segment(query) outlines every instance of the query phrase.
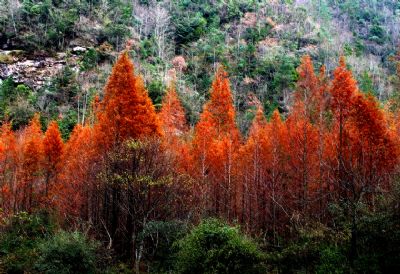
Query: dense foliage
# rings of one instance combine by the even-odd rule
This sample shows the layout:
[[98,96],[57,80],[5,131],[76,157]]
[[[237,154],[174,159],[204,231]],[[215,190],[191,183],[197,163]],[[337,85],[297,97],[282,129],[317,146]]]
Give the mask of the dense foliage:
[[[399,19],[400,8],[397,1],[348,0],[344,1],[321,0],[287,1],[252,0],[239,0],[225,1],[219,0],[197,1],[157,0],[111,1],[38,1],[4,0],[0,3],[0,47],[6,51],[0,51],[0,75],[3,80],[10,76],[1,86],[13,95],[4,99],[0,108],[0,115],[13,123],[14,130],[27,124],[35,112],[41,112],[43,124],[57,119],[64,138],[68,137],[75,123],[85,123],[92,102],[97,95],[102,96],[102,88],[111,71],[110,67],[127,42],[131,45],[135,62],[140,63],[138,70],[143,74],[144,82],[155,105],[159,109],[171,69],[176,71],[176,89],[182,93],[181,99],[190,124],[194,125],[198,120],[202,105],[209,96],[208,90],[218,63],[223,64],[230,75],[239,128],[243,134],[249,129],[252,117],[248,112],[249,108],[248,95],[255,94],[261,102],[267,115],[271,115],[277,107],[281,113],[288,113],[290,97],[298,77],[296,70],[302,55],[309,54],[319,66],[325,64],[328,74],[332,72],[340,55],[345,55],[363,92],[372,94],[385,101],[397,92],[394,57],[399,40]],[[38,62],[32,68],[42,68],[45,72],[36,72],[30,67],[8,71],[7,65],[25,66],[28,61]],[[54,63],[47,64],[48,59]]]
[[[139,274],[146,265],[149,272],[206,273],[261,273],[266,270],[289,272],[301,271],[346,273],[351,270],[362,273],[373,268],[377,272],[389,273],[398,266],[398,176],[399,158],[398,111],[388,111],[396,99],[390,100],[387,108],[382,109],[373,95],[361,93],[342,56],[331,80],[326,76],[324,66],[316,75],[311,57],[304,56],[297,70],[298,78],[288,114],[284,120],[276,109],[268,120],[256,95],[251,98],[254,119],[246,138],[237,128],[236,115],[228,74],[222,66],[217,69],[210,91],[210,96],[194,129],[189,129],[181,102],[172,78],[158,114],[151,102],[140,75],[136,74],[127,52],[122,52],[107,83],[103,100],[95,98],[86,125],[76,125],[68,141],[64,143],[57,123],[51,122],[44,134],[37,114],[23,130],[13,131],[9,123],[3,123],[0,136],[1,174],[0,202],[5,223],[3,236],[2,267],[8,272],[24,270],[48,272],[73,272],[118,271],[127,267]],[[96,263],[99,248],[77,232],[64,232],[56,229],[47,215],[19,213],[24,212],[52,212],[58,223],[66,227],[87,227],[85,232],[103,242],[102,256],[126,262],[128,266],[117,264],[110,269]],[[232,227],[217,220],[201,221],[209,215],[241,226]],[[260,241],[260,246],[241,233],[252,235]],[[200,224],[187,233],[187,228],[196,223]]]
[[228,226],[215,220],[209,220],[202,223],[194,229],[184,238],[177,243],[179,250],[177,255],[177,273],[255,273],[266,273],[261,264],[262,260],[262,255],[255,243],[241,235],[237,228]]
[[189,0],[141,1],[0,1],[0,43],[6,51],[0,51],[0,75],[7,75],[0,83],[0,272],[13,273],[361,273],[394,273],[399,268],[400,254],[399,216],[400,126],[400,52],[394,53],[398,40],[398,1],[312,1],[209,1]]
[[22,212],[9,218],[4,225],[0,239],[1,250],[0,255],[1,260],[0,269],[7,273],[24,273],[28,271],[32,273],[94,273],[95,267],[95,251],[96,245],[85,238],[85,236],[78,232],[71,232],[57,231],[55,222],[47,212],[41,212],[31,215],[25,212]]

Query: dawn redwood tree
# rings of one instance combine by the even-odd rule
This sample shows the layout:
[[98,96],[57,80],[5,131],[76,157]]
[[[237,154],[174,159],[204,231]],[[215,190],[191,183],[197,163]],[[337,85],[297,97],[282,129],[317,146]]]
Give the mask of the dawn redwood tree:
[[98,205],[96,199],[102,193],[98,193],[95,187],[95,178],[97,171],[96,165],[98,162],[98,153],[96,147],[93,130],[91,127],[87,126],[76,125],[70,137],[63,150],[62,165],[58,180],[61,182],[54,186],[52,195],[57,197],[55,202],[59,212],[64,218],[68,217],[73,218],[80,218],[88,220],[97,213]]
[[18,200],[16,196],[17,189],[16,180],[17,165],[18,161],[17,148],[17,142],[15,134],[12,130],[11,124],[7,123],[3,123],[0,130],[0,190],[1,194],[0,201],[0,206],[4,211],[5,215],[11,214],[15,212],[18,206]]
[[176,170],[181,172],[186,173],[191,169],[189,153],[189,144],[188,135],[189,127],[186,120],[185,111],[183,107],[176,91],[175,82],[173,80],[168,86],[167,91],[163,99],[161,109],[158,115],[160,120],[163,133],[163,142],[167,151],[170,153],[173,159]]
[[185,111],[183,107],[176,91],[175,82],[172,81],[169,85],[166,92],[162,102],[162,107],[159,116],[163,131],[165,136],[169,137],[178,136],[178,137],[183,135],[187,132],[188,128],[185,115]]
[[330,130],[329,149],[334,152],[330,164],[334,175],[333,182],[336,187],[334,200],[340,204],[351,221],[351,261],[357,256],[357,250],[358,216],[360,204],[373,205],[375,194],[387,188],[391,178],[391,174],[398,161],[398,144],[388,129],[386,120],[375,99],[371,96],[367,96],[360,93],[351,72],[346,67],[344,59],[342,56],[339,67],[334,72],[334,78],[330,89],[331,99],[330,109],[333,111],[334,119]]
[[316,128],[308,119],[306,112],[306,107],[300,102],[298,102],[294,109],[293,109],[286,122],[288,137],[288,143],[289,147],[288,154],[288,162],[287,169],[289,183],[288,184],[288,192],[291,196],[286,205],[291,205],[292,209],[302,216],[307,216],[310,212],[311,201],[319,198],[314,196],[317,187],[316,182],[318,171],[318,132]]
[[351,171],[357,182],[354,186],[354,191],[360,195],[365,192],[368,199],[373,199],[369,201],[373,203],[375,194],[388,189],[391,178],[390,174],[396,166],[398,162],[398,144],[396,139],[392,132],[387,128],[387,124],[385,116],[380,108],[376,98],[371,95],[358,94],[354,99],[354,105],[349,130],[349,134],[352,141],[352,167]]
[[[135,212],[131,210],[130,203],[124,200],[125,194],[135,181],[135,174],[127,181],[113,180],[108,176],[119,173],[122,167],[115,164],[114,153],[123,150],[127,142],[136,141],[150,142],[156,147],[160,145],[159,139],[162,135],[162,130],[159,118],[145,88],[142,78],[134,73],[134,67],[126,51],[120,55],[114,66],[105,88],[103,100],[96,106],[97,114],[97,120],[94,125],[92,134],[96,152],[87,152],[89,158],[95,155],[94,159],[90,162],[87,170],[90,174],[87,198],[86,204],[88,212],[88,216],[110,241],[110,249],[113,242],[117,248],[122,246],[116,243],[121,243],[128,237],[132,237],[130,230],[134,224],[135,218]],[[157,187],[150,184],[148,188],[148,201],[140,201],[149,203],[156,198],[152,194]],[[124,209],[128,205],[128,212]],[[108,181],[103,178],[110,178]],[[106,175],[102,172],[106,170]],[[140,261],[140,257],[135,259]]]
[[249,135],[245,144],[241,147],[236,160],[239,164],[240,183],[239,188],[239,193],[241,194],[240,203],[240,217],[239,219],[248,230],[257,230],[261,229],[260,221],[265,211],[266,203],[265,197],[263,197],[264,189],[267,183],[267,176],[266,172],[267,164],[270,159],[269,146],[269,139],[266,130],[267,121],[260,103],[257,108],[256,114],[249,132]]
[[351,116],[350,115],[352,110],[354,97],[358,94],[358,90],[355,79],[353,77],[351,72],[346,67],[345,60],[343,56],[340,59],[339,65],[334,72],[334,77],[330,89],[330,108],[332,111],[334,118],[334,123],[331,131],[335,137],[330,139],[337,142],[331,145],[335,147],[337,158],[335,159],[333,164],[337,163],[335,169],[336,177],[334,184],[336,189],[334,194],[340,193],[348,180],[346,178],[346,171],[347,169],[345,165],[350,156],[349,153],[349,137],[346,128]]
[[100,104],[97,117],[98,117],[97,127],[101,138],[100,143],[106,148],[117,144],[117,145],[130,138],[136,139],[144,137],[155,136],[161,136],[162,133],[159,120],[156,114],[155,109],[148,95],[141,77],[134,74],[134,67],[132,62],[129,58],[127,52],[123,52],[115,64],[106,85],[104,93],[104,99]]
[[45,184],[45,199],[49,199],[49,191],[51,191],[52,186],[57,183],[57,178],[61,168],[61,161],[63,153],[64,144],[58,126],[57,122],[53,121],[49,125],[43,139],[43,145],[44,159],[43,164]]
[[321,105],[321,92],[318,78],[315,74],[313,63],[310,56],[307,55],[303,57],[300,65],[297,69],[298,74],[298,78],[296,90],[294,94],[294,106],[302,101],[304,108],[304,113],[307,119],[312,123],[317,122],[319,116]]
[[348,131],[351,144],[351,158],[347,159],[348,163],[345,164],[347,175],[347,180],[344,185],[344,199],[346,202],[345,207],[348,211],[352,222],[352,232],[351,259],[357,256],[358,221],[359,207],[361,203],[368,205],[374,210],[375,204],[375,197],[379,194],[390,191],[394,176],[394,171],[398,163],[399,158],[398,141],[392,133],[386,126],[386,119],[375,98],[371,95],[357,94],[354,99]]
[[268,154],[269,159],[266,164],[267,179],[263,186],[261,197],[266,203],[263,207],[264,213],[260,215],[261,219],[260,221],[265,229],[271,230],[273,234],[273,239],[276,244],[278,233],[283,230],[287,221],[290,217],[290,205],[286,204],[289,195],[287,186],[288,182],[286,177],[287,171],[288,139],[287,128],[281,118],[279,113],[276,109],[266,127],[266,133],[268,137],[268,145],[269,149]]
[[41,129],[41,125],[39,119],[39,115],[35,115],[28,126],[24,131],[19,138],[21,150],[19,169],[17,173],[17,192],[19,192],[17,196],[20,202],[18,210],[24,210],[30,212],[39,205],[39,202],[43,194],[42,180],[43,156],[43,133]]
[[292,108],[286,122],[288,137],[289,150],[288,161],[288,174],[290,183],[288,184],[289,192],[292,196],[287,204],[292,206],[292,209],[299,214],[307,216],[310,211],[310,203],[318,198],[315,195],[318,187],[317,183],[318,177],[318,129],[321,109],[322,107],[322,96],[318,78],[315,74],[312,59],[308,56],[304,56],[300,65],[297,70],[299,75]]
[[202,183],[201,190],[206,196],[202,200],[212,203],[205,207],[217,215],[222,215],[229,218],[237,215],[237,182],[233,179],[234,169],[234,155],[238,150],[240,139],[240,135],[235,123],[235,111],[230,87],[230,83],[226,72],[221,65],[217,71],[210,92],[210,100],[205,105],[199,121],[195,129],[193,144],[193,153],[194,159],[193,163],[196,167],[198,177]]

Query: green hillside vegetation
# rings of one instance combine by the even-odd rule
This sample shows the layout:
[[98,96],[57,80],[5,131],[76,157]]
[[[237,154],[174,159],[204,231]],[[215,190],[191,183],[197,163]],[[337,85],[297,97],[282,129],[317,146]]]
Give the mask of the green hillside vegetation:
[[[197,121],[203,102],[207,99],[209,86],[217,64],[221,63],[225,65],[232,81],[236,107],[239,112],[238,123],[242,131],[247,131],[251,118],[247,112],[249,94],[255,95],[263,104],[267,115],[277,107],[285,114],[297,76],[296,68],[302,55],[307,54],[312,56],[317,66],[324,64],[329,72],[333,69],[340,54],[346,55],[363,91],[372,93],[384,101],[394,93],[393,82],[395,66],[391,59],[395,54],[399,38],[399,22],[400,4],[394,0],[377,1],[361,0],[248,1],[242,0],[220,1],[175,0],[161,1],[30,1],[2,0],[0,18],[0,46],[5,50],[22,50],[23,58],[43,58],[40,56],[55,56],[57,52],[65,52],[66,65],[47,83],[39,88],[19,87],[30,91],[30,96],[22,95],[5,102],[1,112],[12,120],[15,128],[26,123],[39,110],[47,120],[58,119],[66,137],[72,128],[71,123],[82,122],[95,94],[102,94],[102,88],[117,54],[130,40],[132,57],[140,64],[139,70],[144,74],[146,84],[154,103],[159,107],[168,79],[168,72],[172,67],[176,70],[179,91],[182,96],[189,120],[192,124]],[[8,80],[3,82],[1,91],[8,90],[27,83],[12,83]],[[18,59],[0,52],[0,62],[11,63]],[[86,51],[79,51],[76,57],[69,55],[74,47],[84,47]]]
[[81,273],[98,274],[201,274],[316,273],[320,274],[397,273],[400,266],[400,0],[25,0],[0,0],[0,273],[64,274]]

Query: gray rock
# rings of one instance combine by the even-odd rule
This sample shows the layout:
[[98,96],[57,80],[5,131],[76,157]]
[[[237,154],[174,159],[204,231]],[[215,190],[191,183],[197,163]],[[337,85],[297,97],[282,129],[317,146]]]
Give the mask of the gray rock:
[[86,52],[87,49],[83,47],[79,46],[77,46],[73,48],[72,51],[74,53],[81,53]]

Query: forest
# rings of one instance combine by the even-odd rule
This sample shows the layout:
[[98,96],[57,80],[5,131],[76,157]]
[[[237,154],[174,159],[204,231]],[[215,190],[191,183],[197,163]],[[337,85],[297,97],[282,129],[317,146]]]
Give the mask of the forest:
[[196,1],[25,1],[11,0],[0,7],[0,153],[0,273],[281,273],[396,273],[400,266],[400,42],[400,5],[395,1],[322,1]]

